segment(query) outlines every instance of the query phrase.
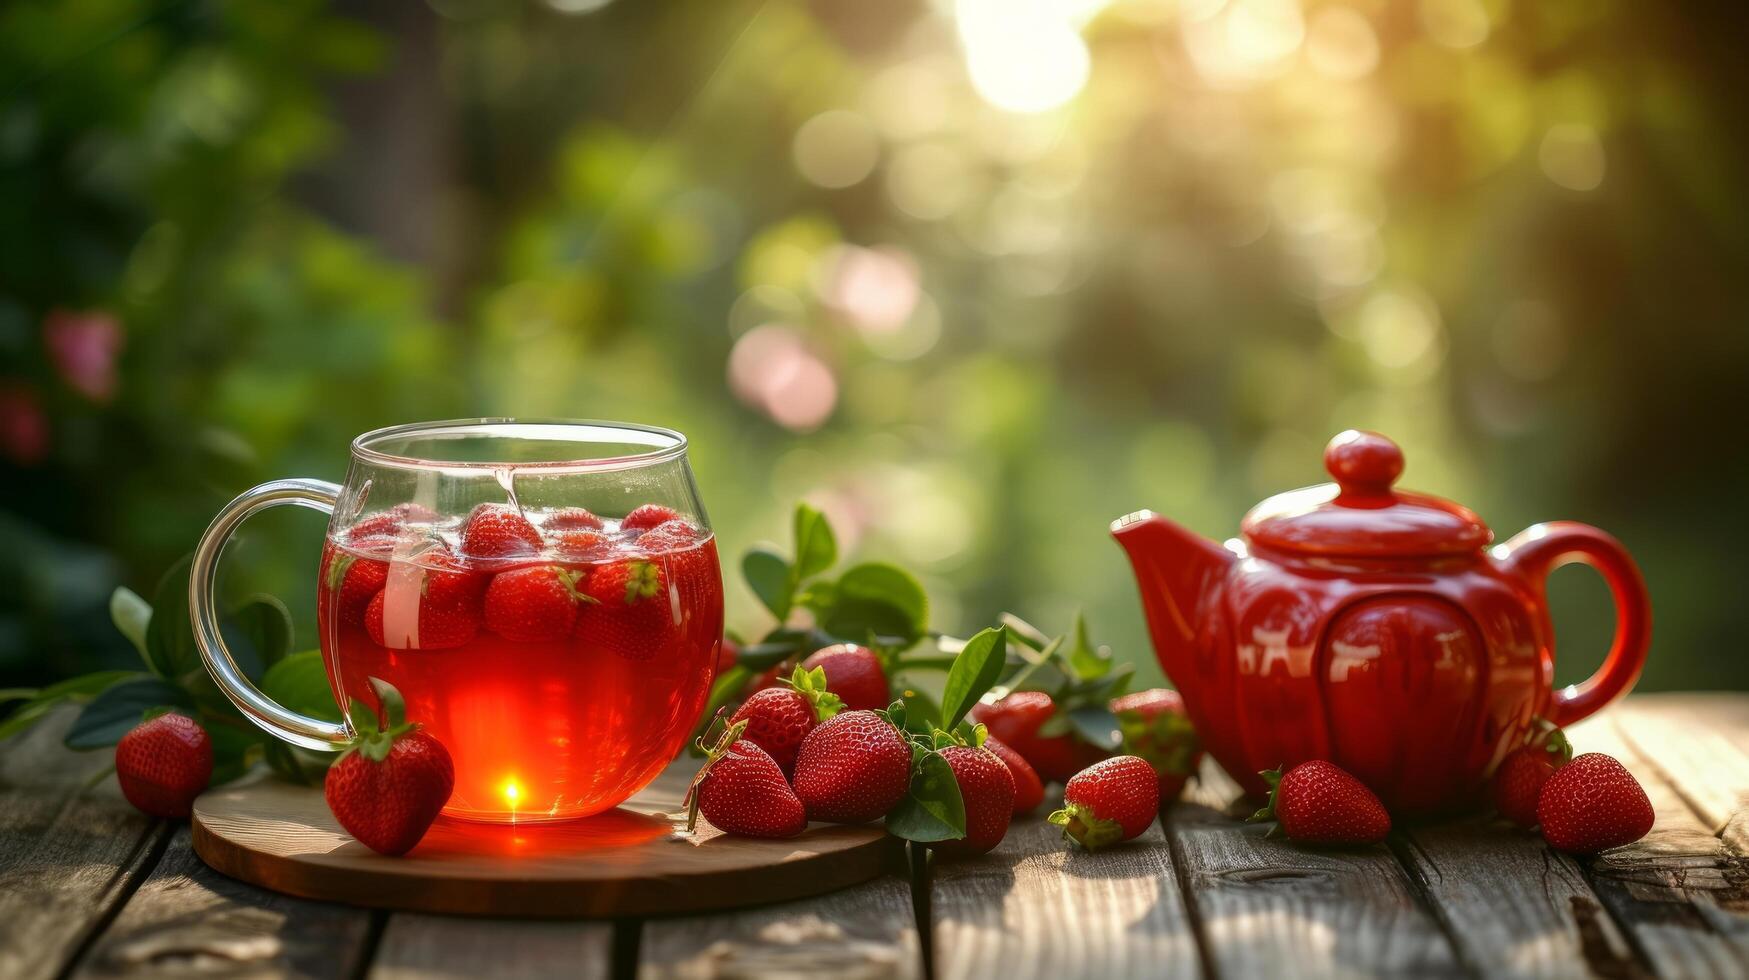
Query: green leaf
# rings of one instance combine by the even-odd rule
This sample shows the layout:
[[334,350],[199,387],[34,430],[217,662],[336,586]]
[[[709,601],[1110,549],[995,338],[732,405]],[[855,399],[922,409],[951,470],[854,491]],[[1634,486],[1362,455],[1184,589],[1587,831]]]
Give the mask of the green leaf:
[[342,714],[334,696],[321,651],[309,650],[287,655],[268,668],[262,679],[261,688],[264,694],[288,709],[326,721],[339,722]]
[[142,658],[149,663],[147,635],[153,608],[139,595],[126,587],[117,587],[111,595],[109,610],[113,624],[133,645]]
[[1105,750],[1114,751],[1121,747],[1122,741],[1121,729],[1116,715],[1104,706],[1089,705],[1074,708],[1066,713],[1073,730],[1086,741]]
[[921,842],[933,842],[964,838],[966,831],[966,819],[963,799],[950,765],[939,753],[929,752],[920,756],[914,766],[908,793],[886,818],[885,824],[888,832],[903,839]]
[[753,592],[780,623],[786,620],[793,606],[795,583],[789,562],[773,550],[763,547],[756,547],[748,551],[743,558],[742,565],[743,574]]
[[795,584],[826,571],[837,559],[837,547],[833,532],[823,513],[804,503],[798,503],[794,517],[795,559],[794,572]]
[[146,658],[148,666],[160,677],[173,681],[200,667],[200,662],[194,639],[189,613],[189,576],[191,559],[185,556],[173,565],[160,580],[153,596],[153,613],[148,625]]
[[941,712],[945,722],[942,727],[951,730],[996,682],[1000,675],[1006,659],[1007,627],[990,627],[969,639],[949,670],[942,697]]
[[753,673],[748,667],[738,664],[717,675],[713,682],[704,711],[700,714],[701,726],[708,726],[721,709],[735,699]]
[[755,671],[765,670],[801,652],[803,648],[803,640],[798,637],[782,637],[743,647],[736,662]]
[[273,595],[261,593],[250,597],[233,612],[230,617],[235,631],[253,651],[256,659],[265,671],[277,663],[289,652],[293,639],[293,620],[285,604]]
[[[32,689],[24,703],[17,706],[0,725],[0,740],[24,731],[63,701],[89,698],[120,682],[147,676],[138,671],[105,671],[83,675],[65,680],[39,690]],[[22,688],[7,693],[22,693]]]
[[821,627],[833,635],[858,640],[870,633],[898,638],[906,648],[926,634],[928,623],[928,604],[926,595],[915,577],[901,568],[885,563],[866,563],[847,570],[829,590],[818,590],[810,605],[821,618]]
[[926,736],[941,724],[941,709],[928,693],[907,687],[900,692],[900,699],[904,704],[904,730]]
[[381,678],[369,677],[369,682],[383,710],[384,731],[393,731],[402,727],[407,723],[405,700],[396,687]]
[[1096,648],[1089,642],[1084,616],[1077,611],[1073,630],[1074,642],[1067,654],[1070,672],[1082,680],[1096,679],[1109,673],[1112,667],[1112,660],[1109,648]]
[[94,749],[113,745],[132,728],[141,722],[147,711],[167,707],[191,709],[193,704],[184,690],[157,678],[140,678],[119,683],[107,689],[86,706],[65,736],[64,743],[72,749]]

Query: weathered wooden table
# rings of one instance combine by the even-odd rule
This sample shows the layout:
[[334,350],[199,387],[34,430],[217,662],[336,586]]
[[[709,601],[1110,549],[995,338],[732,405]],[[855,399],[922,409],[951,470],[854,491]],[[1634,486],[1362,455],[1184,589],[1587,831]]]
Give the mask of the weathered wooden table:
[[1242,823],[1232,783],[1214,769],[1141,840],[1095,855],[1068,852],[1039,816],[1018,822],[1000,848],[984,859],[927,866],[815,900],[712,916],[579,923],[467,919],[379,912],[283,897],[225,878],[193,856],[187,826],[147,819],[122,803],[111,781],[83,793],[80,787],[106,760],[60,750],[54,723],[0,747],[0,978],[220,975],[350,977],[636,976],[1037,978],[1366,976],[1749,977],[1749,694],[1638,696],[1570,732],[1578,749],[1613,753],[1641,778],[1657,810],[1657,826],[1646,840],[1597,858],[1576,860],[1549,850],[1536,838],[1473,821],[1400,829],[1386,846],[1323,852],[1263,838],[1264,828]]

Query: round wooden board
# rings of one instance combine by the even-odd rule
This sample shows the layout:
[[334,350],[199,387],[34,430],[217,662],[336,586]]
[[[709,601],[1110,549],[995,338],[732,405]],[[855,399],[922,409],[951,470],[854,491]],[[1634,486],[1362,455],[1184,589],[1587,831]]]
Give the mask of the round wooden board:
[[209,791],[196,800],[192,820],[193,846],[202,859],[221,873],[270,889],[302,897],[390,909],[472,915],[566,918],[648,916],[716,910],[807,897],[856,884],[903,866],[902,845],[877,825],[855,827],[814,824],[797,839],[763,840],[723,835],[701,820],[697,834],[686,835],[680,801],[693,766],[677,765],[620,808],[592,818],[561,823],[497,826],[440,818],[413,852],[398,858],[379,856],[343,832],[327,809],[320,790],[271,780]]

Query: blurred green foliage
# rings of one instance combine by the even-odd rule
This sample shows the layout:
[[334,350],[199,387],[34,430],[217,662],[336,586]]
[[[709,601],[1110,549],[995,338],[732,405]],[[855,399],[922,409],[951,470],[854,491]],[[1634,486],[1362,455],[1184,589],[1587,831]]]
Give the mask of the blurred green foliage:
[[[1322,441],[1349,425],[1386,430],[1408,453],[1407,484],[1471,504],[1504,536],[1537,519],[1585,519],[1620,535],[1644,564],[1658,616],[1646,687],[1749,687],[1749,665],[1731,643],[1749,624],[1729,568],[1749,544],[1741,388],[1749,369],[1743,80],[1726,4],[1533,4],[1518,0],[1067,0],[1024,4],[997,30],[990,2],[434,0],[427,5],[19,0],[0,9],[0,458],[0,682],[34,682],[125,661],[129,648],[100,612],[114,584],[150,584],[233,493],[275,475],[339,476],[354,433],[415,418],[507,414],[628,419],[682,428],[727,555],[784,534],[796,498],[824,509],[853,559],[893,559],[924,573],[936,625],[964,634],[1006,608],[1054,624],[1082,608],[1122,659],[1154,671],[1127,566],[1104,530],[1113,517],[1146,506],[1218,537],[1261,495],[1319,480]],[[316,525],[266,518],[237,548],[237,591],[274,590],[309,624]],[[1563,683],[1586,674],[1608,641],[1608,597],[1587,572],[1554,579]],[[732,585],[730,623],[753,635],[770,626],[751,593]]]

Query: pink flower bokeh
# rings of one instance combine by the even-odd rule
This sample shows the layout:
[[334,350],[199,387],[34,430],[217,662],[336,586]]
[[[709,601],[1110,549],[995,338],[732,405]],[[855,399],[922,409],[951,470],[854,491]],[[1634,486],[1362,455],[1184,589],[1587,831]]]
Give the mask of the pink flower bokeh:
[[105,311],[70,311],[57,309],[50,311],[43,323],[43,338],[50,360],[59,376],[74,390],[99,403],[106,403],[114,398],[119,383],[117,362],[125,341],[121,325],[114,315]]

